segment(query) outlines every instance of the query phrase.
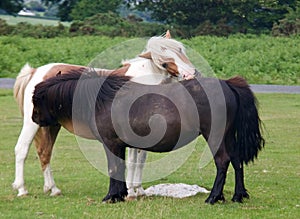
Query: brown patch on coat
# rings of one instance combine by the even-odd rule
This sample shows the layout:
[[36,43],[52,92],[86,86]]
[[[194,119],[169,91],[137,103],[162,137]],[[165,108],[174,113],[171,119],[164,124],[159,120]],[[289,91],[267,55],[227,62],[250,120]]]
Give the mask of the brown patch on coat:
[[[90,128],[88,125],[81,122],[78,122],[70,120],[66,120],[58,122],[67,130],[71,133],[75,134],[76,135],[84,138],[89,139],[95,140],[96,139],[94,135],[90,129]],[[75,125],[75,130],[74,128]]]
[[61,126],[59,124],[58,126],[54,126],[42,127],[39,128],[35,136],[34,141],[36,148],[40,161],[43,172],[44,171],[46,167],[50,162],[52,153],[52,151],[56,138]]
[[162,67],[164,67],[168,72],[169,73],[173,76],[178,77],[179,75],[179,73],[177,65],[175,63],[174,59],[169,59],[171,60],[168,60],[163,63],[162,62]]
[[[66,74],[73,71],[80,71],[84,72],[84,70],[89,71],[92,69],[86,66],[75,65],[65,64],[59,64],[54,66],[53,66],[43,78],[44,81],[52,77],[63,74]],[[130,66],[131,65],[127,65],[120,68],[111,70],[107,69],[94,69],[98,75],[106,76],[111,75],[113,75],[124,76],[128,70],[128,69]]]
[[65,74],[71,71],[75,70],[86,69],[88,70],[88,67],[84,66],[75,65],[63,64],[57,64],[59,65],[54,65],[47,73],[43,78],[43,80],[48,80],[46,79],[56,76],[60,71],[60,74]]

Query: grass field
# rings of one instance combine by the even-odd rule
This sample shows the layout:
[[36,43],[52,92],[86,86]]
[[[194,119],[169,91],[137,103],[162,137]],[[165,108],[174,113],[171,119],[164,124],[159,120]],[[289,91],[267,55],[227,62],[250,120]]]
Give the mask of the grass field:
[[[224,193],[227,200],[225,204],[206,205],[204,201],[208,194],[199,194],[193,197],[182,199],[175,199],[163,197],[146,197],[137,201],[113,204],[102,204],[101,200],[106,194],[108,187],[108,178],[92,167],[84,157],[76,144],[75,138],[64,130],[60,132],[54,151],[52,166],[57,186],[62,189],[63,195],[59,197],[53,197],[43,194],[43,178],[34,147],[31,148],[26,164],[25,173],[26,184],[30,193],[27,197],[17,198],[16,192],[11,189],[11,184],[14,179],[14,148],[22,123],[16,104],[13,99],[11,90],[0,90],[0,201],[0,218],[176,218],[299,218],[300,213],[300,189],[299,185],[300,173],[300,135],[299,131],[300,123],[300,95],[266,94],[257,95],[260,102],[260,113],[266,129],[264,133],[267,142],[264,150],[259,155],[259,159],[245,168],[245,183],[251,197],[242,204],[233,203],[229,200],[233,194],[234,179],[233,170],[230,166]],[[188,160],[182,167],[169,176],[157,181],[145,183],[144,188],[160,183],[180,183],[197,184],[206,188],[211,189],[215,175],[215,168],[212,162],[203,168],[199,169],[199,160],[203,147],[203,141],[201,140]]]

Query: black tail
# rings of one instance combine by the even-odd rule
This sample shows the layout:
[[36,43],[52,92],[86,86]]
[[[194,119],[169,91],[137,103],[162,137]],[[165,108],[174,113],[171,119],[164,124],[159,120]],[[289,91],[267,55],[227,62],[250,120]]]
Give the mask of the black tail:
[[225,81],[229,86],[235,93],[238,104],[238,111],[236,115],[235,124],[235,138],[237,149],[239,150],[240,160],[246,164],[250,161],[253,161],[257,156],[259,151],[264,147],[265,141],[261,134],[261,121],[258,114],[257,105],[257,101],[248,84],[245,79],[239,77],[235,77]]

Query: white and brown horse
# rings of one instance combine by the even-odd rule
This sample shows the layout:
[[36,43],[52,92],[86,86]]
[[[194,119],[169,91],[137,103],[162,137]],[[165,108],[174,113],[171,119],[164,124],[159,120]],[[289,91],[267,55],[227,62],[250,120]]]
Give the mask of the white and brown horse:
[[[60,126],[56,126],[40,127],[32,121],[31,117],[33,108],[32,97],[35,85],[58,74],[65,74],[73,70],[88,69],[88,67],[61,63],[52,63],[37,68],[33,68],[26,64],[21,70],[16,80],[14,88],[14,96],[17,102],[23,117],[23,126],[15,148],[15,179],[12,185],[14,189],[18,189],[18,196],[29,194],[25,187],[24,178],[24,164],[32,141],[34,141],[41,164],[44,177],[44,193],[50,191],[51,196],[59,195],[62,192],[56,187],[50,166],[52,151]],[[154,37],[149,40],[145,51],[140,57],[124,62],[124,67],[115,70],[99,69],[95,69],[100,75],[124,75],[132,77],[133,81],[146,84],[158,84],[171,75],[177,77],[184,79],[189,79],[193,77],[195,69],[186,56],[183,45],[179,42],[170,38],[168,31],[166,37]],[[146,151],[131,149],[129,151],[128,172],[127,177],[129,192],[128,197],[133,197],[145,194],[141,186],[142,174],[142,170],[146,157]],[[87,132],[83,137],[92,138]]]

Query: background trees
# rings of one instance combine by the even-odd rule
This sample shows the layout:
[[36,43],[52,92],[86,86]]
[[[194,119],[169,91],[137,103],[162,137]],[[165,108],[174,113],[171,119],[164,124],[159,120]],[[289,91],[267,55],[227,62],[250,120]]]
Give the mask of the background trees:
[[19,11],[21,8],[22,10],[23,4],[23,0],[1,0],[0,3],[0,9],[1,9],[7,12],[8,13],[15,13]]
[[111,12],[115,12],[122,2],[122,0],[79,0],[74,6],[71,11],[70,15],[72,19],[77,20],[82,20],[85,18],[90,17],[98,13],[105,13],[111,11]]
[[[44,14],[52,17],[56,15],[61,21],[83,21],[88,19],[88,23],[91,23],[91,16],[99,21],[99,17],[104,17],[105,15],[95,16],[100,13],[105,13],[108,19],[114,16],[117,21],[121,17],[129,17],[129,21],[141,22],[142,19],[146,21],[155,22],[172,27],[176,30],[179,36],[186,36],[205,35],[209,34],[216,35],[227,35],[233,33],[270,33],[273,29],[273,33],[286,34],[292,33],[296,34],[300,32],[300,0],[200,0],[102,0],[40,0],[44,5],[40,5],[39,0],[32,0],[31,4],[26,1],[26,7],[36,10],[46,5]],[[25,0],[1,0],[0,4],[0,8],[12,13],[18,12],[21,8]],[[86,28],[90,30],[90,26]],[[114,14],[108,13],[113,12]]]
[[150,11],[153,19],[157,21],[163,22],[168,24],[187,25],[194,28],[206,22],[216,25],[222,23],[234,29],[242,29],[246,30],[250,29],[260,31],[271,29],[273,25],[273,23],[283,19],[289,10],[296,10],[299,6],[299,0],[225,0],[200,0],[202,1],[194,0],[158,0],[154,1],[150,0],[145,0],[139,1],[133,0],[129,0],[128,4],[134,6],[143,11]]

